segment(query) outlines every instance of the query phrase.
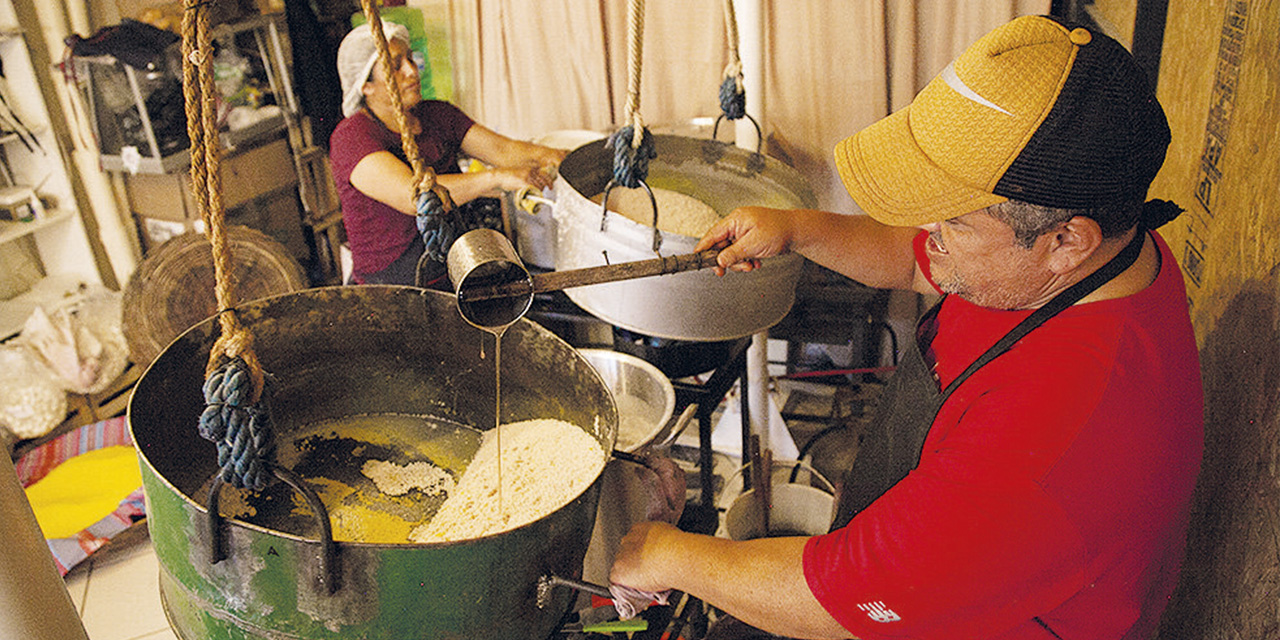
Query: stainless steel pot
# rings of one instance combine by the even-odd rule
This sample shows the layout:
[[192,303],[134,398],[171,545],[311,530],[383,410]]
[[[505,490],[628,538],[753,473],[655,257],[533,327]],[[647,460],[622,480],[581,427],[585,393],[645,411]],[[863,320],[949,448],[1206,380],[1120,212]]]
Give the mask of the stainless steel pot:
[[[720,278],[708,270],[567,289],[568,296],[586,311],[618,327],[660,338],[697,341],[728,340],[753,334],[780,321],[791,309],[803,259],[792,254],[764,260],[762,267],[749,273],[732,272]],[[648,185],[690,195],[715,209],[722,216],[740,206],[757,205],[788,209],[816,207],[814,193],[798,173],[774,159],[716,141],[655,134],[656,159],[651,162]],[[562,163],[554,188],[556,232],[556,270],[567,270],[653,258],[654,229],[612,212],[607,213],[589,199],[604,192],[612,171],[612,152],[602,144],[591,143],[572,151]],[[676,255],[691,252],[698,239],[661,231],[661,255]]]
[[[538,580],[546,574],[578,578],[596,512],[600,479],[559,510],[523,527],[481,538],[436,544],[336,543],[331,575],[326,573],[320,527],[290,520],[279,528],[250,517],[227,519],[222,528],[226,558],[214,563],[204,487],[217,466],[214,446],[197,435],[204,367],[218,327],[211,319],[184,333],[159,356],[138,382],[129,406],[129,421],[142,466],[152,540],[159,560],[161,593],[169,620],[184,640],[215,638],[399,639],[546,638],[554,631],[576,594],[562,590],[552,594],[550,607],[536,605]],[[238,313],[255,334],[256,352],[277,383],[271,399],[279,449],[296,448],[295,437],[327,419],[374,414],[425,415],[482,429],[494,425],[493,339],[462,321],[452,295],[407,287],[363,286],[314,289],[248,303]],[[608,389],[594,370],[574,349],[532,322],[523,319],[509,328],[502,342],[502,422],[554,417],[579,426],[610,451],[616,435],[617,413]],[[388,434],[407,446],[441,435],[425,429]],[[279,500],[292,500],[286,486]]]

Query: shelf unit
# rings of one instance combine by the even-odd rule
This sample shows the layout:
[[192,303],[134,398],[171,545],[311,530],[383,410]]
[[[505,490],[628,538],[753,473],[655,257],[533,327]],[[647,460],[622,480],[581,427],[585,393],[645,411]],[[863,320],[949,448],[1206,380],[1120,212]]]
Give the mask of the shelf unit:
[[[77,86],[89,111],[100,146],[100,163],[103,169],[138,174],[168,174],[185,172],[191,163],[185,122],[174,119],[172,99],[181,107],[182,62],[180,41],[170,46],[154,63],[156,68],[148,73],[138,70],[109,55],[75,56]],[[227,151],[282,135],[283,131],[295,129],[298,110],[288,69],[287,35],[282,14],[256,15],[231,24],[219,24],[212,28],[211,37],[218,49],[235,52],[244,66],[235,68],[252,79],[274,104],[259,110],[249,109],[249,121],[229,128],[220,134],[220,142]],[[157,121],[157,115],[168,115]]]
[[102,280],[86,228],[78,209],[66,164],[68,159],[50,125],[48,112],[28,47],[25,32],[17,26],[12,0],[0,1],[0,51],[6,89],[3,94],[7,106],[31,135],[23,137],[9,130],[0,135],[0,185],[18,184],[32,187],[45,204],[45,215],[29,222],[0,221],[0,260],[6,266],[0,273],[0,341],[14,337],[37,305],[53,309],[85,285],[101,284]]

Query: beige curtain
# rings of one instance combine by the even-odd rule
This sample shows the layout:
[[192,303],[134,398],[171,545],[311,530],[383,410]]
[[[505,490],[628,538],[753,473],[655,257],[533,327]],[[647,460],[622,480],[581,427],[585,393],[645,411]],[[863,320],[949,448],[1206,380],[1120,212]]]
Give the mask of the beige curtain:
[[[838,141],[908,103],[918,90],[969,44],[994,27],[1019,15],[1048,12],[1049,0],[764,0],[764,86],[761,117],[769,153],[790,162],[811,181],[822,207],[838,211],[857,211],[834,170],[832,151]],[[621,125],[628,96],[628,0],[449,0],[456,90],[455,102],[482,123],[505,134],[526,139],[560,128],[611,131]],[[647,0],[644,4],[645,27],[641,65],[640,113],[651,126],[671,125],[720,114],[717,92],[728,57],[722,0]]]

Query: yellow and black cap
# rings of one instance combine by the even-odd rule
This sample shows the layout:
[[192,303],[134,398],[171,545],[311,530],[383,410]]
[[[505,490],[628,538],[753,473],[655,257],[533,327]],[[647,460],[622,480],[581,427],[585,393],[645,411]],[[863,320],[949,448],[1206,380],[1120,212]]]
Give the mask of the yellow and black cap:
[[973,44],[920,92],[911,104],[836,145],[836,164],[849,193],[865,211],[880,222],[901,226],[921,225],[953,218],[1009,199],[1058,208],[1091,208],[1128,201],[1141,202],[1165,155],[1170,139],[1169,126],[1145,74],[1125,48],[1109,37],[1044,16],[1025,16],[999,27]]

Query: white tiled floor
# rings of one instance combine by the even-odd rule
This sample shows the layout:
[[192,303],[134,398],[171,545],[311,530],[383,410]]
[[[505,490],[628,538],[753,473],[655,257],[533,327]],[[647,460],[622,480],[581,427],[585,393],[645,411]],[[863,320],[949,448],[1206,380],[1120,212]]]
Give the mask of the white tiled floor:
[[90,640],[176,640],[177,636],[170,628],[162,609],[158,584],[158,560],[144,530],[127,532],[67,574],[65,582]]

